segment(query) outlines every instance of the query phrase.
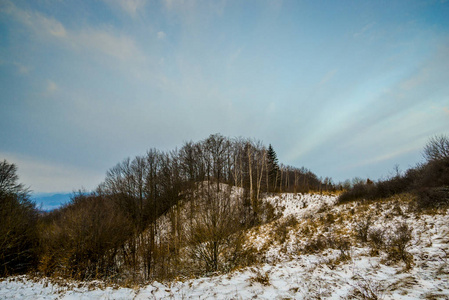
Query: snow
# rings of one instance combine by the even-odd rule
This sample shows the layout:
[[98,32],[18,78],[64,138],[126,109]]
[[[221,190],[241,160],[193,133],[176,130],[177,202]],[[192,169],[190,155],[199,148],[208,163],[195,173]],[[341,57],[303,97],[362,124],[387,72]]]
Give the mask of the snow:
[[[449,211],[440,211],[429,214],[418,214],[409,210],[404,203],[384,202],[360,204],[352,203],[335,206],[336,197],[331,195],[303,194],[282,194],[264,199],[274,206],[280,218],[276,221],[248,231],[248,245],[258,249],[264,256],[263,263],[226,274],[171,282],[153,282],[145,286],[132,288],[116,287],[107,287],[100,284],[55,282],[47,278],[34,280],[30,277],[22,276],[10,277],[0,282],[0,299],[257,299],[348,299],[368,297],[374,294],[380,299],[449,299]],[[391,263],[386,262],[384,253],[371,257],[369,247],[360,243],[353,243],[349,250],[350,259],[339,261],[341,250],[329,248],[317,253],[304,253],[300,250],[307,241],[308,235],[327,235],[338,232],[348,239],[355,238],[347,232],[351,232],[358,220],[369,213],[373,216],[373,228],[380,228],[387,233],[394,230],[398,224],[406,223],[411,228],[413,237],[408,250],[413,256],[413,266],[407,270],[403,262]],[[288,223],[288,233],[284,242],[280,242],[272,235],[278,225],[290,218],[296,218],[297,222]],[[337,217],[330,223],[326,223],[326,217],[329,213]],[[312,228],[312,233],[307,232],[305,228]]]

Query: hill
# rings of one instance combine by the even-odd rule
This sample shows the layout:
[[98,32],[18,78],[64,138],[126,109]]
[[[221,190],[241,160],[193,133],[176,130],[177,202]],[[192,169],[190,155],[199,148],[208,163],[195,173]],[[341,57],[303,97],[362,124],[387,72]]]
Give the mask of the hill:
[[227,273],[190,278],[180,278],[162,283],[155,281],[148,285],[114,288],[101,282],[67,282],[47,278],[17,277],[8,278],[0,283],[0,298],[8,299],[14,297],[56,299],[91,298],[104,299],[248,299],[252,298],[265,299],[449,299],[449,212],[446,208],[427,211],[415,210],[413,195],[403,194],[379,201],[356,201],[337,205],[337,197],[332,195],[284,193],[266,197],[262,200],[273,205],[276,218],[269,222],[245,230],[245,249],[253,249],[258,262],[250,266],[235,269]]

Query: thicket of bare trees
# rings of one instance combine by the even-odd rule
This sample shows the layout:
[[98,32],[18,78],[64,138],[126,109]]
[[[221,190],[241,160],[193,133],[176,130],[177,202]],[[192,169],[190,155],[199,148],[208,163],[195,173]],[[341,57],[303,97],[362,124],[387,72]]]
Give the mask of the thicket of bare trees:
[[[18,214],[6,209],[6,196],[21,203],[19,207],[29,207],[22,212],[27,221],[16,222],[25,230],[19,235],[26,236],[27,241],[37,244],[36,228],[39,228],[39,247],[28,247],[39,254],[39,263],[33,262],[43,274],[62,276],[79,279],[101,278],[123,283],[127,281],[140,282],[151,279],[224,271],[246,263],[251,255],[243,246],[244,240],[242,230],[273,218],[272,211],[261,200],[264,194],[276,192],[305,192],[333,187],[330,183],[325,185],[316,175],[304,168],[299,169],[279,164],[274,150],[271,145],[267,148],[259,141],[241,138],[231,139],[217,133],[200,142],[187,142],[178,150],[167,152],[151,149],[144,155],[125,159],[107,171],[105,181],[92,193],[81,192],[73,196],[72,201],[63,207],[40,217],[38,224],[33,205],[27,201],[26,192],[15,177],[0,180],[0,186],[4,192],[2,196],[2,212],[14,217],[2,218],[3,223],[16,219]],[[7,251],[2,251],[1,263],[4,268]],[[6,273],[16,272],[8,266]],[[26,228],[33,228],[32,234],[27,232]],[[13,228],[9,224],[4,228]]]
[[416,205],[418,209],[423,209],[443,207],[449,206],[449,136],[442,135],[430,138],[423,151],[423,155],[426,161],[402,173],[397,170],[395,175],[386,180],[380,180],[376,182],[369,180],[356,180],[351,188],[350,188],[339,197],[340,202],[345,202],[360,198],[371,199],[376,199],[389,197],[395,194],[406,192],[411,192],[416,194]]
[[29,192],[23,185],[18,182],[17,167],[4,160],[0,165],[0,276],[5,276],[11,274],[25,272],[33,268],[36,264],[38,255],[37,250],[38,233],[36,227],[38,215],[34,204],[29,199]]
[[88,195],[80,193],[74,196],[70,204],[56,211],[42,217],[40,223],[40,235],[41,253],[39,269],[44,275],[55,275],[82,280],[86,280],[94,278],[109,279],[119,276],[123,270],[122,266],[126,259],[129,259],[127,243],[132,233],[131,223],[124,213],[114,202],[103,196],[92,194]]

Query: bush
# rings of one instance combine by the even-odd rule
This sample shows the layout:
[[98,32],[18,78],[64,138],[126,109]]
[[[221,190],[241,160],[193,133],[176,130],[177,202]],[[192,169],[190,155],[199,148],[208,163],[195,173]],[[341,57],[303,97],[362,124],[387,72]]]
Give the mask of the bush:
[[342,204],[351,201],[364,198],[367,198],[369,194],[369,190],[373,187],[370,185],[363,183],[357,183],[350,189],[342,193],[338,198],[338,203]]
[[372,300],[378,300],[383,299],[383,295],[385,291],[385,289],[380,282],[365,279],[365,278],[359,275],[354,276],[354,280],[357,280],[350,294],[348,295],[349,299]]
[[274,231],[275,239],[281,244],[283,244],[286,240],[291,229],[297,225],[298,223],[297,218],[292,215],[291,215],[282,222],[278,223],[279,222],[274,223],[277,224],[277,225]]
[[307,241],[302,250],[306,253],[310,253],[313,254],[318,253],[322,251],[327,248],[328,248],[328,242],[326,238],[322,235],[320,235],[315,238],[311,238]]
[[355,230],[354,228],[356,238],[360,240],[362,243],[366,243],[368,240],[368,234],[371,224],[372,224],[370,215],[366,216],[366,217],[355,224]]
[[378,254],[380,250],[382,250],[384,247],[386,243],[384,230],[381,228],[379,228],[370,230],[368,235],[369,243],[371,247],[371,253],[374,254]]
[[449,187],[440,187],[438,188],[424,188],[418,191],[417,196],[416,204],[418,209],[445,208],[449,206]]
[[424,165],[420,167],[420,177],[415,180],[415,188],[420,189],[418,188],[433,187],[449,186],[449,159],[442,159],[440,160],[431,161]]
[[309,253],[313,254],[318,253],[326,249],[330,248],[340,250],[341,256],[349,258],[350,256],[348,252],[350,249],[350,242],[344,237],[336,237],[335,235],[331,234],[326,236],[322,235],[318,235],[317,237],[313,238],[309,238],[308,240],[302,249],[305,253]]
[[412,238],[412,231],[405,222],[400,224],[389,238],[386,247],[386,251],[388,255],[388,260],[394,262],[398,261],[402,261],[409,265],[410,265],[412,258],[411,254],[407,250],[407,249]]

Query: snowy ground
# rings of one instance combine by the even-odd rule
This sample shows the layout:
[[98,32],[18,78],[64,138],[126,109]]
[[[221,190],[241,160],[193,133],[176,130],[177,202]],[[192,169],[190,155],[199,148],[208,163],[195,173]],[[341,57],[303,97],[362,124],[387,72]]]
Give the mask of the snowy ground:
[[[407,203],[392,200],[378,203],[353,203],[335,206],[336,197],[330,196],[290,194],[265,199],[272,203],[282,217],[271,224],[266,224],[248,232],[249,244],[260,252],[264,257],[263,264],[235,271],[229,274],[165,283],[154,282],[147,286],[132,289],[126,288],[99,287],[101,283],[53,283],[47,279],[41,279],[34,281],[28,277],[13,277],[0,282],[0,299],[355,299],[449,299],[449,218],[448,211],[441,211],[430,214],[417,214],[410,210]],[[413,256],[411,268],[407,268],[403,262],[387,262],[385,252],[373,256],[366,244],[356,242],[352,233],[356,223],[367,215],[371,215],[373,219],[372,229],[380,228],[385,232],[393,231],[398,224],[407,224],[412,230],[412,239],[406,250]],[[345,259],[341,259],[342,251],[337,249],[327,248],[317,253],[306,253],[302,250],[311,236],[328,236],[334,234],[352,241]],[[272,234],[285,224],[287,234],[281,238]],[[292,217],[298,221],[292,222]]]

